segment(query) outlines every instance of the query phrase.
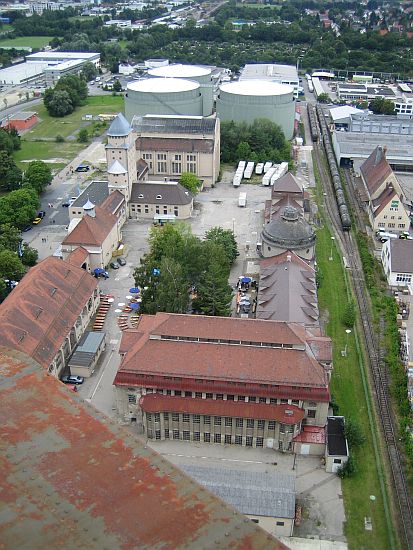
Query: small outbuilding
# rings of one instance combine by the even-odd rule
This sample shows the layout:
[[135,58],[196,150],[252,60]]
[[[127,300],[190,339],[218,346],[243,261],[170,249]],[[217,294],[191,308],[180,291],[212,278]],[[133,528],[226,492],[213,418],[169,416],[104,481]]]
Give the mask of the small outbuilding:
[[105,348],[105,333],[89,331],[84,333],[68,363],[71,375],[76,376],[81,376],[87,378],[91,376],[101,355]]
[[257,472],[198,466],[181,463],[180,468],[201,485],[243,514],[273,536],[292,536],[295,516],[295,476],[273,472]]
[[2,127],[8,129],[14,128],[16,131],[21,132],[27,130],[31,128],[39,122],[38,116],[36,112],[20,112],[9,115],[2,123]]
[[325,463],[326,472],[331,473],[337,473],[338,470],[346,464],[349,458],[349,453],[347,441],[345,435],[345,419],[341,416],[333,416],[327,417],[326,438]]

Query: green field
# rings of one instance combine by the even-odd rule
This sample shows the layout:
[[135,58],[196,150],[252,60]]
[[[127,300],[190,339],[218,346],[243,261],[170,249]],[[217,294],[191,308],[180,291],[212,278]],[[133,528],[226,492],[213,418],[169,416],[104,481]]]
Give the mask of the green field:
[[[367,373],[363,354],[359,344],[356,326],[348,337],[345,332],[345,327],[341,321],[346,303],[350,299],[349,289],[339,250],[333,247],[333,261],[329,260],[331,248],[331,233],[326,225],[317,231],[317,243],[316,252],[318,268],[321,274],[321,283],[318,293],[320,310],[326,321],[326,331],[333,341],[333,362],[334,366],[330,388],[333,401],[339,406],[338,414],[354,420],[362,431],[366,439],[363,445],[353,450],[356,466],[356,473],[342,481],[342,487],[346,518],[345,532],[350,548],[356,550],[363,549],[386,550],[399,547],[391,521],[381,452],[377,452],[380,441],[370,395],[367,385]],[[364,517],[372,517],[373,531],[365,531]],[[319,185],[316,193],[319,207],[323,204],[322,192]],[[343,357],[340,350],[344,350],[347,342],[347,356]],[[321,207],[320,209],[323,221],[327,222]],[[375,500],[369,498],[374,494]],[[315,169],[316,181],[318,175]]]
[[[76,142],[76,132],[83,127],[92,128],[92,121],[83,121],[82,116],[89,114],[95,115],[117,113],[123,111],[123,96],[93,96],[88,98],[87,104],[76,109],[74,113],[62,118],[51,118],[42,103],[35,107],[41,122],[23,136],[21,142],[21,149],[14,153],[14,159],[23,170],[27,161],[36,160],[50,161],[52,169],[61,168],[72,160],[88,144],[81,144]],[[58,143],[54,140],[59,134],[66,140],[62,143]],[[101,126],[101,134],[105,130],[105,126]]]
[[52,36],[30,36],[26,37],[21,37],[10,39],[7,38],[0,40],[0,47],[16,47],[14,48],[23,47],[30,47],[34,49],[38,49],[42,48],[48,44],[53,38]]

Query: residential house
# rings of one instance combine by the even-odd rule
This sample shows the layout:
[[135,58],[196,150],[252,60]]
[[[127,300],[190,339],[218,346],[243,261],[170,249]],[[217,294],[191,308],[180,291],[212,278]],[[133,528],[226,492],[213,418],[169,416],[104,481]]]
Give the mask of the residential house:
[[383,244],[381,255],[381,259],[383,267],[389,286],[394,287],[405,287],[412,291],[413,263],[413,241],[405,239],[390,239]]
[[395,230],[400,231],[407,230],[410,225],[410,221],[408,213],[403,203],[404,198],[402,189],[386,158],[386,148],[377,146],[364,163],[360,166],[361,190],[360,196],[364,199],[367,213],[373,230],[382,229],[393,231]]

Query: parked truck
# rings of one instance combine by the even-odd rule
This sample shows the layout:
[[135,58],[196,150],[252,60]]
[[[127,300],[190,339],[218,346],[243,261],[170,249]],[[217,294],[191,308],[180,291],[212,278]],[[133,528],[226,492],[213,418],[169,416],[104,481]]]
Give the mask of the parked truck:
[[243,192],[242,191],[239,195],[238,204],[239,207],[245,207],[247,202],[247,193]]
[[253,162],[248,162],[244,172],[244,178],[246,179],[250,179],[252,175],[254,168],[255,163]]

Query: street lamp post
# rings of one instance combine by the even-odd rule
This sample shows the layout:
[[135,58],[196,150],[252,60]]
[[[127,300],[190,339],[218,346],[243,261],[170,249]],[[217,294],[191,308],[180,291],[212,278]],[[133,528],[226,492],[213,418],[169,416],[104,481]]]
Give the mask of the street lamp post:
[[235,220],[236,222],[235,218],[232,218],[232,231],[235,235]]
[[335,237],[333,236],[331,236],[331,247],[330,252],[329,261],[332,261],[333,259],[333,247],[335,239]]

